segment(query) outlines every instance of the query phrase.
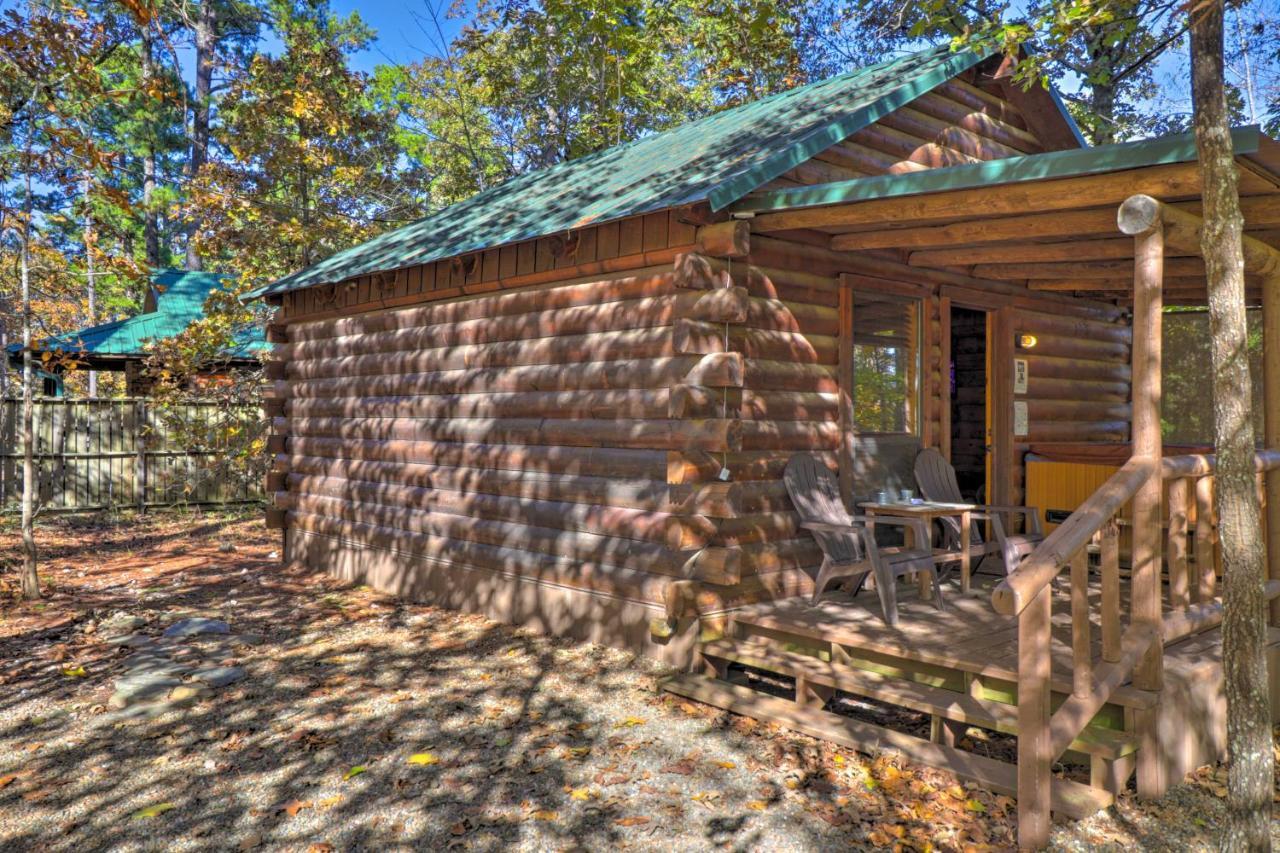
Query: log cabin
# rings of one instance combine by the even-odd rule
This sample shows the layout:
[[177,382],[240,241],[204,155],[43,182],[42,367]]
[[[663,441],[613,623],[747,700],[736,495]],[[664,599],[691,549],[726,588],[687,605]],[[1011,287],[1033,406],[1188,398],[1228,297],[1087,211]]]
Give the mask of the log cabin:
[[[1051,90],[1021,91],[1001,58],[933,49],[809,85],[507,182],[258,290],[277,307],[267,397],[273,420],[270,524],[285,531],[285,558],[407,597],[663,658],[682,672],[665,689],[857,748],[891,748],[1018,797],[1020,845],[1043,846],[1053,813],[1081,817],[1107,805],[1134,776],[1140,796],[1153,796],[1223,750],[1220,570],[1213,545],[1212,456],[1160,445],[1160,331],[1163,306],[1205,303],[1195,142],[1188,135],[1088,148]],[[947,584],[945,611],[904,598],[900,623],[888,628],[864,593],[808,603],[821,554],[790,506],[780,473],[793,453],[817,453],[836,473],[851,507],[882,491],[911,488],[914,455],[931,446],[953,461],[963,490],[1000,506],[1024,501],[1029,458],[1084,468],[1097,482],[1075,503],[1046,516],[1048,538],[1008,575]],[[1267,498],[1271,693],[1278,708],[1280,542],[1280,146],[1253,127],[1233,136],[1246,224],[1247,298],[1266,313],[1266,430],[1258,454],[1260,486]],[[906,707],[932,720],[928,739],[833,713],[833,703],[850,694]],[[958,734],[971,725],[1017,737],[1017,766],[962,750]],[[761,670],[795,684],[794,700],[755,690]]]

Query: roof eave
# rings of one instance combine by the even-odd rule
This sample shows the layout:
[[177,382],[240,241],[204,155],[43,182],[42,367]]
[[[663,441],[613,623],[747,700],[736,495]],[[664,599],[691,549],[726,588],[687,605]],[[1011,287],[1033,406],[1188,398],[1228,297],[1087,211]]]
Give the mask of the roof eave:
[[[1149,140],[1089,148],[1058,151],[895,175],[882,175],[826,184],[771,191],[741,200],[730,207],[730,213],[752,214],[966,189],[992,185],[1057,179],[1165,164],[1194,161],[1197,157],[1194,135],[1189,133]],[[1252,155],[1259,150],[1263,138],[1259,126],[1249,126],[1233,130],[1233,145],[1236,156]]]

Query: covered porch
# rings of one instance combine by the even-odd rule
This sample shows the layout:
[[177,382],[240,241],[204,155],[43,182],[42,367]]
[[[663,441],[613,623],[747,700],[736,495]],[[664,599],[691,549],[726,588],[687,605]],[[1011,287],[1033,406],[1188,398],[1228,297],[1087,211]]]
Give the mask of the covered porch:
[[[842,283],[894,290],[906,271],[937,286],[944,331],[954,304],[986,313],[987,503],[1009,505],[1026,500],[1026,455],[1033,445],[1118,456],[1113,470],[1085,500],[1048,521],[1049,535],[1009,576],[978,578],[968,594],[948,584],[943,612],[904,593],[899,625],[884,625],[873,593],[835,593],[817,605],[785,597],[703,615],[702,674],[677,678],[667,688],[675,692],[860,748],[890,747],[1018,796],[1021,847],[1040,847],[1048,840],[1050,812],[1081,817],[1109,804],[1135,773],[1139,796],[1160,796],[1189,769],[1219,757],[1224,741],[1220,638],[1222,611],[1212,495],[1214,457],[1164,449],[1161,438],[1161,318],[1165,306],[1205,304],[1206,292],[1198,242],[1200,181],[1193,140],[1181,137],[760,193],[733,207],[754,234],[804,243],[815,262],[843,267]],[[1252,128],[1234,134],[1246,236],[1246,298],[1264,311],[1264,428],[1255,462],[1265,506],[1273,709],[1280,705],[1280,275],[1280,146]],[[830,702],[841,695],[863,696],[931,715],[928,739],[832,713]],[[842,383],[839,464],[846,499],[858,495],[859,443],[847,384]],[[963,750],[956,735],[969,725],[1016,736],[1016,765]],[[949,398],[920,439],[955,459]],[[954,371],[953,335],[941,332],[922,346],[937,349],[934,363]],[[1061,761],[1088,765],[1087,781],[1054,775]],[[761,673],[782,676],[786,697],[762,687]],[[1028,295],[1036,296],[1037,328],[1026,323]],[[1129,316],[1127,334],[1114,333],[1116,311]],[[957,394],[954,376],[938,383]],[[1056,332],[1050,340],[1036,340],[1044,327]]]

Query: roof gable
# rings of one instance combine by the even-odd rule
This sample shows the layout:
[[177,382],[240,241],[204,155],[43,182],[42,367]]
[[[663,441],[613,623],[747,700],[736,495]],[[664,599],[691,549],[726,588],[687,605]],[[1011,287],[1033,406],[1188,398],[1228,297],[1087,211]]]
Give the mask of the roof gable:
[[250,294],[261,296],[429,262],[598,223],[703,201],[721,209],[837,142],[983,60],[984,56],[938,47],[820,81],[696,120],[676,128],[515,178],[414,223],[355,246]]

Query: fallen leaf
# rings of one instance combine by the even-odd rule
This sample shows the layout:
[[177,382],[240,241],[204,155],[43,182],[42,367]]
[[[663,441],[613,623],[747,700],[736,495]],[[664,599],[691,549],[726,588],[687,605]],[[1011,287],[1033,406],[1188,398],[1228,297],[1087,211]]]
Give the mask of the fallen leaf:
[[304,801],[295,799],[281,806],[278,810],[288,814],[289,817],[295,817],[301,811],[313,806],[312,801]]
[[81,664],[73,667],[67,667],[63,668],[62,673],[64,676],[71,677],[86,677],[87,673],[85,669]]
[[735,762],[729,761],[721,761],[715,763],[721,768],[727,770],[733,770],[736,766]]
[[467,830],[465,824],[461,822],[458,822],[450,826],[451,835],[460,836],[466,834]]
[[636,727],[644,724],[646,720],[642,718],[631,716],[616,724],[613,728],[625,728]]
[[132,819],[143,819],[155,817],[177,807],[172,802],[161,802],[135,811],[131,816]]
[[344,781],[349,780],[368,771],[364,765],[357,765],[348,770],[342,777]]
[[976,799],[970,799],[965,802],[965,808],[969,811],[979,813],[983,813],[987,811],[986,806],[980,801]]
[[643,825],[650,822],[650,818],[643,816],[632,816],[615,820],[615,825],[627,827]]
[[238,847],[239,851],[247,851],[259,846],[263,843],[263,837],[259,834],[254,833],[242,840]]
[[540,821],[554,821],[558,820],[558,813],[550,810],[535,810],[529,815],[532,819]]
[[583,801],[588,800],[592,797],[592,791],[587,788],[578,788],[570,791],[570,799]]
[[756,811],[765,811],[768,805],[764,801],[756,800],[747,803],[747,808]]
[[438,764],[440,760],[437,756],[429,752],[424,752],[411,755],[408,760],[408,764],[427,766]]
[[326,842],[317,842],[311,844],[307,849],[307,853],[333,853],[334,849],[333,845]]
[[0,777],[0,789],[2,789],[15,781],[19,777],[15,774],[8,774]]
[[338,795],[319,800],[316,805],[322,809],[328,809],[337,805],[342,801],[342,797]]

